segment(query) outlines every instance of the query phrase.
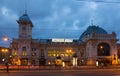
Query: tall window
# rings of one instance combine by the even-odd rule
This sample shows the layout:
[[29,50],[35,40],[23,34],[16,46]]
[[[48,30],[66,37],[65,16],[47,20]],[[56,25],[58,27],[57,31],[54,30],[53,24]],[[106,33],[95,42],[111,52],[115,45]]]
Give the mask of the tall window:
[[80,50],[80,56],[83,57],[84,55],[84,50],[82,50],[84,49]]
[[43,56],[44,56],[44,49],[41,49],[40,51],[40,55]]
[[22,55],[25,56],[27,55],[26,49],[27,51],[26,47],[22,47]]
[[22,47],[22,50],[25,51],[26,51],[26,47]]
[[24,50],[22,53],[23,56],[26,56],[27,54],[26,50],[25,52]]

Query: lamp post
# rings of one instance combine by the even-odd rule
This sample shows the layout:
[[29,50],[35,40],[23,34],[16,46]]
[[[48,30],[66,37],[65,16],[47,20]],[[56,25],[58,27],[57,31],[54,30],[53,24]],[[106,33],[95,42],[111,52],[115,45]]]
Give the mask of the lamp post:
[[[4,59],[3,57],[2,61],[6,61],[7,56],[6,55],[7,51],[8,53],[8,48],[3,47],[1,50],[2,53],[4,53]],[[6,36],[5,36],[1,38],[3,39],[2,40],[5,42],[6,42],[10,39]]]
[[3,57],[2,61],[3,61],[6,67],[6,71],[8,72],[8,54],[7,54],[9,49],[8,48],[4,48],[4,46],[1,50],[2,54],[3,52]]
[[[4,47],[3,47],[1,51],[3,53],[4,57],[2,60],[3,62],[4,60],[4,64],[6,65],[6,69],[7,73],[9,69],[8,62],[8,54],[7,54],[9,49]],[[4,42],[6,42],[10,39],[6,36],[5,36],[2,38]]]
[[0,36],[0,46],[9,47],[9,43],[8,42],[10,41],[8,36]]
[[5,61],[7,60],[7,56],[8,48],[2,48],[1,52],[4,54],[4,59],[1,60]]
[[3,39],[3,41],[7,42],[9,39],[7,36],[4,36]]

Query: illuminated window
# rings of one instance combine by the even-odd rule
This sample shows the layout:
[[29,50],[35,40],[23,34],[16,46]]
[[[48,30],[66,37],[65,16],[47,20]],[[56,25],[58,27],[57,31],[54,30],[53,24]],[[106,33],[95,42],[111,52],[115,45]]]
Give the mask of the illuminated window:
[[48,52],[49,53],[51,53],[50,49]]
[[13,52],[12,55],[15,56],[17,55],[17,52]]
[[32,56],[36,56],[36,53],[34,52],[33,51]]
[[56,55],[57,54],[53,54],[54,58]]
[[56,53],[58,51],[55,50],[52,52]]
[[67,53],[70,51],[66,50],[66,54]]
[[42,56],[44,56],[44,49],[41,49],[40,54]]
[[48,54],[48,56],[51,56],[51,54]]
[[24,50],[22,53],[23,56],[26,56],[27,54],[26,50],[25,52]]
[[65,54],[65,56],[68,56],[68,54]]
[[59,54],[56,55],[59,56]]
[[61,56],[64,56],[64,54],[61,54]]
[[14,55],[17,55],[16,51],[15,53],[14,51]]
[[70,54],[72,51],[73,50],[69,50]]
[[80,52],[80,56],[83,57],[84,55],[84,51],[82,49]]

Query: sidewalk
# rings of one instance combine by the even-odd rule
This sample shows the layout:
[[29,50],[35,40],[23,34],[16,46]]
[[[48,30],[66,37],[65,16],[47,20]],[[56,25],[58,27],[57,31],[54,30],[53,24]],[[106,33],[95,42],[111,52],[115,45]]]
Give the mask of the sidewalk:
[[[64,71],[62,72],[69,71],[120,71],[120,66],[116,65],[118,66],[105,66],[101,67],[91,66],[85,66],[71,67],[72,66],[64,67],[58,67],[54,66],[53,68],[53,66],[49,66],[48,68],[48,66],[44,66],[40,67],[41,66],[37,67],[39,66],[31,66],[33,67],[29,66],[30,67],[26,66],[23,66],[25,67],[21,66],[15,67],[11,66],[13,67],[9,66],[8,71],[9,72],[55,72]],[[7,68],[5,66],[4,68],[0,68],[0,72],[7,72]]]

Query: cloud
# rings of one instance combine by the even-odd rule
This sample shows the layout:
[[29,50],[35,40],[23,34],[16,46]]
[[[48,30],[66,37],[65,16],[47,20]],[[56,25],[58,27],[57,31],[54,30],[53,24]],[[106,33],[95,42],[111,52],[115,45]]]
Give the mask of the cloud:
[[61,14],[64,16],[68,16],[71,12],[71,8],[69,7],[64,7],[62,10]]
[[96,10],[98,6],[97,3],[94,2],[90,2],[88,7],[89,7],[94,10]]
[[80,22],[79,20],[74,20],[73,25],[73,29],[77,30],[81,29],[77,26],[79,26]]
[[5,18],[9,20],[16,20],[18,17],[14,12],[6,7],[2,6],[4,7],[1,7],[1,12],[3,16],[3,18]]
[[[91,19],[95,25],[98,25],[106,30],[111,33],[113,31],[114,31],[118,34],[118,38],[120,38],[119,33],[120,26],[119,28],[120,22],[119,23],[120,17],[120,11],[117,9],[120,9],[120,5],[119,4],[111,3],[99,3],[92,1],[86,1],[68,0],[26,0],[27,2],[27,10],[28,14],[34,25],[33,32],[33,38],[47,38],[58,37],[79,38],[79,37],[83,31],[84,32],[89,25],[91,24]],[[20,16],[24,14],[25,6],[25,0],[11,0],[13,1],[7,0],[0,0],[0,21],[1,19],[0,26],[1,26],[0,31],[0,35],[8,35],[11,37],[17,38],[18,36],[18,25],[16,21],[17,20],[18,20]],[[7,29],[9,28],[9,30],[5,31],[6,27]],[[109,0],[105,0],[107,1]],[[10,27],[8,27],[9,25]]]

